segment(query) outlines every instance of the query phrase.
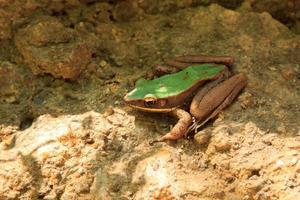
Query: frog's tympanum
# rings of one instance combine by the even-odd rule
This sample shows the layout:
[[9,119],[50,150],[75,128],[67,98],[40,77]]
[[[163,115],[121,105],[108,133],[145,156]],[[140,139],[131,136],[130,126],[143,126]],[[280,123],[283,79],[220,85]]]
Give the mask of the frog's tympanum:
[[[217,115],[222,110],[231,103],[238,94],[246,85],[246,78],[242,73],[231,76],[227,66],[233,65],[233,58],[228,56],[204,56],[198,55],[196,56],[181,56],[166,62],[166,65],[157,65],[153,73],[149,74],[153,77],[158,74],[160,77],[151,80],[139,79],[136,83],[136,87],[124,97],[125,102],[130,106],[137,109],[148,112],[169,113],[179,119],[176,125],[166,134],[159,139],[159,141],[168,140],[175,140],[187,135],[190,131],[198,128]],[[185,109],[188,104],[188,109]]]

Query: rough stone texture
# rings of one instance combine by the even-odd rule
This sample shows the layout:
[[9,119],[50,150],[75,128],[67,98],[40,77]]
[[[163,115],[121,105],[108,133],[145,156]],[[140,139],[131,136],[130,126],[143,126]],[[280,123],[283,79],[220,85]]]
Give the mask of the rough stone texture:
[[194,6],[199,6],[199,5],[203,6],[207,6],[213,3],[217,3],[227,8],[236,8],[242,4],[243,0],[169,0],[165,1],[153,0],[139,0],[141,1],[136,0],[138,3],[139,7],[141,7],[146,13],[153,14],[168,12],[176,12],[177,10],[186,8]]
[[1,124],[5,124],[9,126],[11,125],[16,126],[20,125],[23,117],[25,117],[24,110],[28,110],[28,106],[26,105],[26,101],[31,98],[32,94],[32,90],[34,87],[33,75],[31,74],[30,70],[28,70],[22,66],[19,66],[8,61],[0,60],[0,105],[1,103],[0,109],[0,113]]
[[17,66],[14,65],[8,62],[1,62],[0,65],[0,97],[2,101],[10,103],[14,102],[19,98],[20,94],[20,88],[23,81],[24,80],[17,79],[18,77],[18,73],[16,70]]
[[[299,65],[300,37],[272,18],[269,13],[256,13],[245,7],[237,11],[228,10],[216,5],[205,7],[194,7],[196,1],[173,1],[179,3],[171,6],[170,1],[160,1],[166,5],[146,12],[141,4],[125,7],[129,9],[129,17],[117,6],[119,1],[99,1],[90,3],[86,1],[37,1],[1,1],[1,15],[10,16],[12,20],[2,32],[1,53],[1,72],[0,137],[0,199],[93,199],[121,199],[156,199],[163,196],[174,199],[299,199],[299,138],[300,98]],[[132,89],[134,81],[155,64],[178,55],[198,53],[216,55],[233,55],[236,61],[231,71],[246,73],[249,84],[233,104],[197,134],[195,140],[182,140],[172,143],[161,143],[150,146],[149,142],[167,131],[174,122],[163,115],[140,113],[125,107],[121,99],[127,91]],[[54,78],[64,76],[52,70],[53,75],[33,76],[25,70],[24,62],[46,65],[50,63],[57,67],[61,60],[68,60],[81,41],[93,55],[90,62],[77,80],[72,82]],[[100,114],[110,105],[128,110],[109,110],[104,114]],[[9,101],[12,95],[17,100]],[[91,110],[98,111],[84,113]]]
[[15,43],[18,49],[24,58],[24,60],[31,68],[34,74],[50,74],[57,78],[72,79],[76,79],[85,68],[90,61],[91,57],[91,53],[87,45],[78,38],[76,38],[76,33],[71,29],[67,28],[55,18],[48,17],[44,17],[32,22],[24,28],[19,30],[15,37]]
[[[1,135],[13,135],[15,140],[2,140],[0,144],[0,199],[74,199],[78,198],[89,199],[114,199],[122,197],[126,199],[155,199],[159,198],[178,199],[241,199],[246,197],[250,199],[298,199],[300,187],[300,155],[299,151],[300,141],[299,136],[288,138],[280,137],[276,134],[262,131],[254,123],[231,123],[217,122],[214,127],[208,128],[211,133],[211,139],[208,143],[208,148],[202,150],[191,146],[190,142],[185,141],[179,145],[171,145],[166,143],[150,146],[147,139],[149,132],[135,128],[135,118],[120,109],[108,110],[104,115],[94,112],[90,112],[79,115],[67,115],[56,117],[45,115],[38,118],[31,127],[23,131],[17,131],[12,128],[0,129]],[[231,148],[224,149],[224,145],[219,144],[221,136],[231,141]],[[212,151],[217,147],[223,146],[222,151]]]
[[[15,133],[15,138],[13,148],[0,151],[0,161],[1,168],[0,185],[0,199],[34,199],[38,198],[49,199],[70,199],[77,198],[80,194],[85,194],[85,198],[89,197],[90,188],[94,180],[95,169],[98,169],[108,157],[113,156],[108,154],[113,145],[118,145],[123,140],[122,135],[126,135],[127,139],[131,138],[129,131],[133,129],[133,116],[128,116],[123,111],[116,110],[110,115],[104,116],[94,112],[91,112],[76,116],[63,116],[55,118],[48,115],[39,117],[32,127],[24,131],[19,131]],[[129,150],[124,146],[124,152]],[[1,142],[2,148],[4,142]],[[128,145],[132,143],[129,141]]]
[[263,12],[263,11],[268,12],[275,18],[291,27],[295,32],[300,33],[300,1],[298,0],[280,0],[282,1],[274,0],[267,0],[263,1],[255,0],[246,0],[246,2],[249,2],[252,8],[256,11]]

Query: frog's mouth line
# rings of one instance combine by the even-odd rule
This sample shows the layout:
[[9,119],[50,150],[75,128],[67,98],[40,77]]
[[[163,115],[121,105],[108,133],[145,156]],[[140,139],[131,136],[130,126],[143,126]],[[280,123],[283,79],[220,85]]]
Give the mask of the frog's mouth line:
[[140,110],[148,112],[152,112],[163,113],[167,113],[173,111],[175,109],[176,109],[176,107],[174,108],[151,108],[141,107],[134,105],[128,104],[129,106],[137,109]]

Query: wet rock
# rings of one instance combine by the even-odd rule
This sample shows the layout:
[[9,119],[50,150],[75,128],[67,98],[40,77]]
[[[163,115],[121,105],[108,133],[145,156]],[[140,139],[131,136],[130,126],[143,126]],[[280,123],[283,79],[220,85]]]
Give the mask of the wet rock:
[[15,43],[18,49],[24,58],[24,60],[30,67],[34,74],[50,74],[57,78],[72,79],[72,80],[76,79],[85,68],[90,61],[91,57],[91,53],[87,45],[77,37],[75,32],[68,28],[64,27],[60,21],[55,18],[49,17],[44,17],[32,22],[24,28],[18,30],[15,39]]

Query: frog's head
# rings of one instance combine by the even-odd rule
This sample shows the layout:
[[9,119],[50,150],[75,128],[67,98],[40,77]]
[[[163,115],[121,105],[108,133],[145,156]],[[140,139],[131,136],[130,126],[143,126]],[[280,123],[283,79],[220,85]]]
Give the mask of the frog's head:
[[136,88],[134,89],[130,92],[124,97],[124,101],[130,106],[137,109],[150,112],[168,112],[172,110],[173,108],[169,101],[167,96],[166,95],[162,97],[161,93],[163,89],[161,84],[160,87],[159,87],[150,80],[149,80],[142,79],[138,80],[136,84]]
[[171,108],[168,104],[168,100],[165,98],[159,98],[153,94],[148,94],[137,97],[137,93],[139,93],[138,89],[136,88],[133,90],[124,97],[124,101],[130,106],[137,109],[150,112],[168,112],[172,110],[172,106]]

